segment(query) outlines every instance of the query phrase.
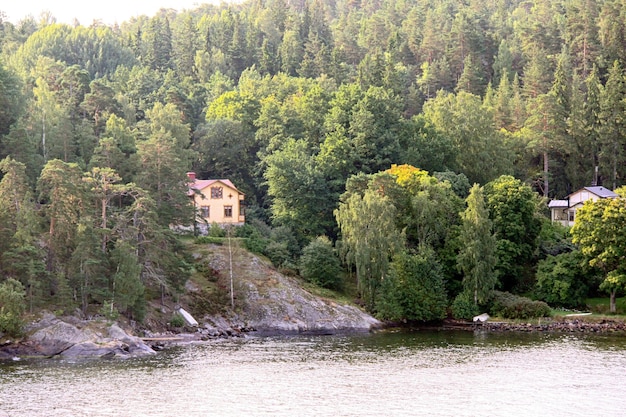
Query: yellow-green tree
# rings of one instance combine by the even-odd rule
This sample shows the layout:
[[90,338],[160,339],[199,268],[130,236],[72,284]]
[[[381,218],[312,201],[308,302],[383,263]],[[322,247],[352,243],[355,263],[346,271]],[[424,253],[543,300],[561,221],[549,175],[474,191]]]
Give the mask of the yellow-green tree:
[[606,291],[610,294],[610,310],[613,314],[616,310],[615,298],[618,292],[626,288],[626,265],[624,261],[626,257],[626,198],[619,197],[610,199],[602,199],[595,201],[588,201],[577,211],[575,225],[571,228],[572,241],[579,246],[589,265],[600,268],[604,274],[605,278],[599,288]]

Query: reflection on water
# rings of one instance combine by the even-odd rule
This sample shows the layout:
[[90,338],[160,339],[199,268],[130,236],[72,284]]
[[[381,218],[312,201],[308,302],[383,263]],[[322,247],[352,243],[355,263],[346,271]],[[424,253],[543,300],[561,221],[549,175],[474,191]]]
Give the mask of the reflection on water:
[[0,364],[0,416],[220,416],[224,415],[279,416],[557,416],[624,415],[626,352],[626,337],[507,333],[503,334],[441,331],[416,331],[350,336],[283,337],[220,341],[174,348],[152,357],[138,360],[70,363],[48,360]]

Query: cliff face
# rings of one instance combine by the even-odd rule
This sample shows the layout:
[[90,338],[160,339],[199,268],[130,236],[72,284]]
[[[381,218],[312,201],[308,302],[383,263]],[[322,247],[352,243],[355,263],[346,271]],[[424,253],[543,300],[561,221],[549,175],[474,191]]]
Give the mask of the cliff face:
[[233,285],[235,296],[235,310],[218,316],[208,316],[198,320],[210,327],[221,327],[225,320],[232,328],[243,328],[255,334],[287,334],[310,333],[328,334],[346,332],[367,332],[380,326],[380,322],[355,306],[319,297],[304,289],[299,281],[295,278],[284,275],[275,270],[268,262],[240,248],[230,252],[227,247],[211,246],[209,255],[211,267],[220,272],[224,283],[230,285],[230,253],[233,252],[232,273]]

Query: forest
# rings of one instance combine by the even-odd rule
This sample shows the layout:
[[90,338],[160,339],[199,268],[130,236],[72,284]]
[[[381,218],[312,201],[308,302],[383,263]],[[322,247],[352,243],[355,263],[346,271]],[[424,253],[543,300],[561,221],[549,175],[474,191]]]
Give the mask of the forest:
[[[556,307],[580,307],[588,295],[595,294],[607,271],[573,243],[569,231],[549,222],[545,203],[593,183],[617,190],[626,178],[626,4],[617,0],[298,0],[250,0],[237,4],[206,5],[183,11],[165,9],[109,27],[95,20],[89,25],[56,23],[53,15],[29,16],[14,24],[0,16],[0,297],[5,331],[17,315],[48,304],[69,311],[116,311],[141,321],[147,300],[178,292],[191,272],[192,261],[171,225],[189,224],[194,217],[187,195],[186,173],[194,170],[199,178],[229,178],[246,196],[246,225],[235,232],[277,266],[321,285],[341,290],[347,280],[354,279],[363,306],[381,318],[426,321],[444,318],[450,309],[456,317],[469,317],[488,302],[502,306],[520,302],[533,314],[548,307],[537,299]],[[623,274],[610,276],[620,289]]]

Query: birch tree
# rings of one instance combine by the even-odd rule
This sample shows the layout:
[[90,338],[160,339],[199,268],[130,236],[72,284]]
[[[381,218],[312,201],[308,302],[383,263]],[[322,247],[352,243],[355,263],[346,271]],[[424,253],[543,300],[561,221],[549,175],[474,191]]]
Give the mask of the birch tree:
[[482,189],[478,184],[474,184],[467,199],[467,209],[461,214],[462,222],[462,227],[460,236],[461,250],[457,258],[457,265],[463,274],[463,286],[465,290],[473,294],[474,304],[483,303],[488,299],[497,282],[497,275],[494,269],[497,263],[496,248],[496,239],[491,230],[491,224]]
[[342,196],[342,201],[335,213],[341,232],[341,237],[345,258],[348,264],[356,267],[357,284],[359,292],[364,299],[369,310],[374,310],[377,294],[380,285],[387,275],[390,258],[401,245],[402,238],[395,225],[395,214],[396,210],[389,198],[377,190],[367,189],[363,195],[356,193],[347,193]]

